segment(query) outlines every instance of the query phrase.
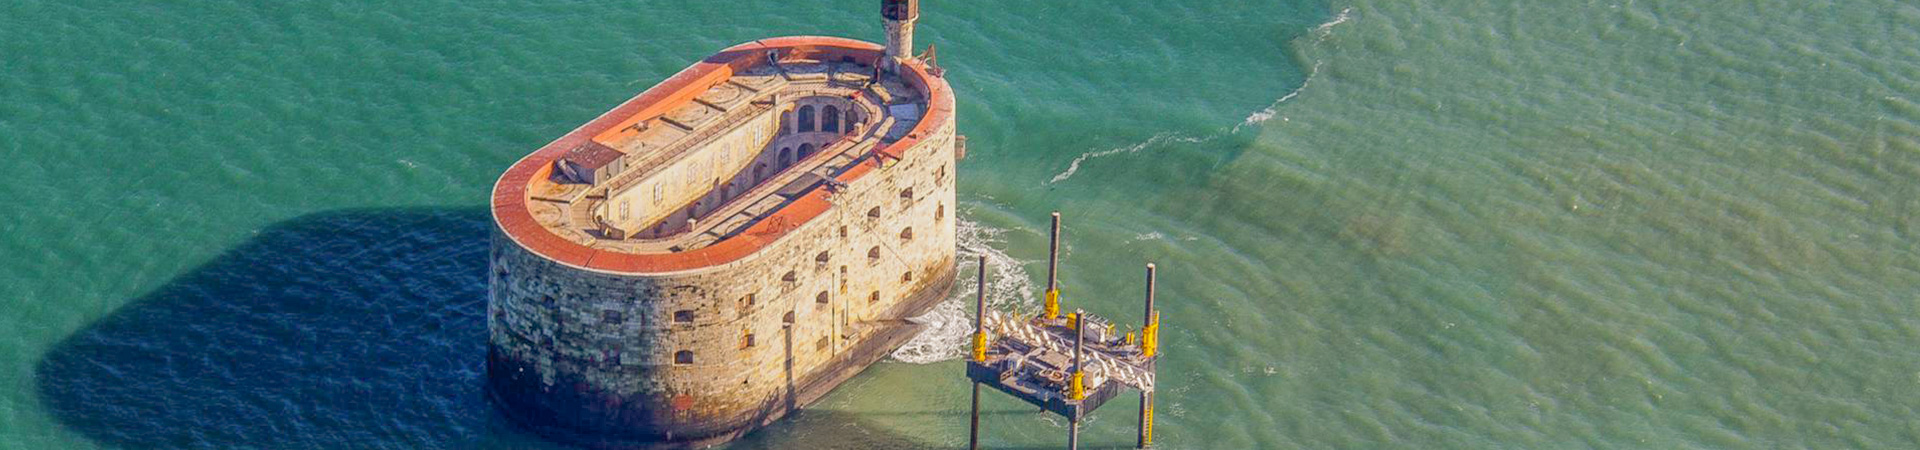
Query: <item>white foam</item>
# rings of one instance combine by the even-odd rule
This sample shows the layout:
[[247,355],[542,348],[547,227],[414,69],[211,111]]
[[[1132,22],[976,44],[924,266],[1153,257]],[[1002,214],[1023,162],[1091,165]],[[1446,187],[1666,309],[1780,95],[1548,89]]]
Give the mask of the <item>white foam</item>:
[[979,269],[977,261],[979,255],[984,253],[991,268],[987,288],[988,307],[998,309],[1032,309],[1037,304],[1024,262],[1016,259],[996,247],[1004,244],[1003,231],[961,218],[956,226],[959,254],[955,273],[956,281],[950,297],[925,314],[908,320],[927,325],[926,329],[891,354],[892,358],[901,362],[924,364],[959,358],[965,355],[973,325],[971,307],[977,291],[975,282]]
[[1192,137],[1169,132],[1161,132],[1144,141],[1129,146],[1084,153],[1074,159],[1066,170],[1054,176],[1047,184],[1054,184],[1068,179],[1080,169],[1082,163],[1090,159],[1125,154],[1130,154],[1168,142],[1201,143],[1213,139],[1218,136],[1200,137]]
[[[1046,184],[1054,184],[1067,180],[1080,170],[1082,164],[1090,159],[1135,153],[1168,142],[1203,143],[1221,137],[1218,133],[1205,136],[1187,136],[1171,132],[1161,132],[1144,141],[1129,146],[1083,153],[1070,162],[1068,168],[1052,177]],[[1316,78],[1322,67],[1324,61],[1315,61],[1310,67],[1307,75],[1302,84],[1265,107],[1250,114],[1239,123],[1225,131],[1225,135],[1239,133],[1245,127],[1266,122],[1276,117],[1279,106],[1297,97],[1308,88]],[[1331,19],[1314,27],[1311,32],[1314,37],[1312,45],[1317,45],[1325,41],[1331,34],[1335,27],[1352,19],[1352,8],[1345,8]]]
[[[1237,133],[1246,126],[1256,125],[1272,119],[1276,116],[1278,107],[1300,95],[1315,80],[1323,65],[1324,61],[1315,61],[1310,67],[1309,71],[1302,84],[1261,110],[1252,113],[1231,129],[1230,133]],[[1336,26],[1350,21],[1352,8],[1345,8],[1333,18],[1315,27],[1312,31],[1314,39],[1311,45],[1317,46],[1329,37]]]

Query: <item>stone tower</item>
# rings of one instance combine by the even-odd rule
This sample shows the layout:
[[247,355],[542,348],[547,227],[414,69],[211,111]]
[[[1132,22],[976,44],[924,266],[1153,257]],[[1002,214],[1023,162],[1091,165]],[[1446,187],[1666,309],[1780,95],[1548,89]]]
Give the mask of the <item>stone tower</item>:
[[900,64],[912,57],[913,45],[913,26],[919,15],[918,0],[882,0],[882,14],[885,20],[886,39],[884,69],[891,73],[897,72]]

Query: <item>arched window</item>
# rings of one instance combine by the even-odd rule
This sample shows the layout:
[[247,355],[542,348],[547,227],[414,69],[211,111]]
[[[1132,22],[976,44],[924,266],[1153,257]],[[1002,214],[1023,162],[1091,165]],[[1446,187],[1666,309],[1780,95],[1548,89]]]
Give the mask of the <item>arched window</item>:
[[828,291],[820,291],[816,296],[816,302],[820,304],[825,304],[829,303],[830,299]]
[[782,112],[779,125],[780,127],[779,134],[787,134],[792,132],[792,113],[790,112]]
[[693,352],[686,350],[676,351],[674,355],[674,363],[680,365],[686,365],[693,364],[694,362]]
[[838,120],[840,116],[838,108],[832,105],[828,105],[824,109],[821,119],[821,131],[826,132],[839,132],[839,127]]
[[867,213],[867,217],[876,219],[881,216],[881,209],[878,207],[874,207]]
[[822,251],[816,255],[815,261],[819,264],[824,265],[828,263],[830,259],[830,251]]
[[814,153],[815,147],[810,143],[804,143],[799,148],[798,159],[803,160]]
[[788,311],[790,312],[785,313],[781,321],[786,324],[790,324],[794,323],[795,319],[795,313],[792,311]]
[[902,230],[899,236],[902,241],[911,241],[913,238],[913,231],[911,227],[907,227]]
[[810,105],[799,107],[797,115],[798,127],[797,132],[811,132],[815,130],[814,108]]
[[869,303],[870,305],[878,302],[880,298],[880,292],[877,290],[870,292],[869,299]]
[[792,153],[792,149],[790,148],[782,148],[779,153],[777,161],[777,166],[779,169],[783,169],[792,164],[793,160]]
[[867,254],[870,263],[875,263],[879,261],[881,255],[880,251],[880,247],[874,245]]
[[912,272],[910,271],[908,272],[903,272],[901,279],[901,283],[910,283],[912,280]]
[[854,127],[860,123],[860,121],[855,110],[851,108],[845,111],[845,121],[847,125],[847,131],[852,132]]
[[903,202],[903,206],[911,206],[914,196],[913,189],[909,187],[901,191],[900,197]]
[[674,313],[673,320],[676,323],[691,323],[694,319],[694,312],[691,310],[679,310]]
[[753,169],[752,176],[752,183],[757,184],[764,179],[764,172],[766,167],[766,163],[760,163]]
[[789,271],[782,276],[782,281],[786,282],[791,283],[797,282],[797,271]]

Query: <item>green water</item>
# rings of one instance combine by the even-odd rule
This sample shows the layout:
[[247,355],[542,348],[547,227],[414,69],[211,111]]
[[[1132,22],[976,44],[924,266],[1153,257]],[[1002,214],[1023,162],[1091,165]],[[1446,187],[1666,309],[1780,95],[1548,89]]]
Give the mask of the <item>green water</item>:
[[[1920,438],[1920,6],[1900,1],[1143,1],[1065,2],[927,1],[918,40],[935,44],[957,93],[970,156],[958,166],[967,240],[995,257],[999,303],[1030,306],[1043,269],[1046,212],[1062,210],[1070,230],[1063,276],[1070,306],[1135,321],[1142,263],[1159,263],[1165,331],[1157,432],[1161,448],[1917,448]],[[0,292],[0,448],[188,447],[361,448],[519,448],[541,444],[490,415],[478,395],[483,300],[473,291],[486,197],[494,178],[515,159],[714,50],[759,37],[805,33],[880,39],[872,1],[308,3],[25,1],[0,4]],[[743,441],[738,448],[949,448],[965,445],[967,390],[954,359],[960,341],[934,339],[846,384],[812,409]],[[984,425],[990,448],[1060,446],[1065,425],[1001,395],[987,395]],[[1097,447],[1131,446],[1134,401],[1120,399],[1085,424],[1082,443]]]

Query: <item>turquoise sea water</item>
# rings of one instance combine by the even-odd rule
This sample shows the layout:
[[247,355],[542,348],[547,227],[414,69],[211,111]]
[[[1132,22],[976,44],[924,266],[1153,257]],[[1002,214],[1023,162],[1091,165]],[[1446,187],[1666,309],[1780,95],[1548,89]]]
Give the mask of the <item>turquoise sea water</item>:
[[[1158,433],[1161,448],[1920,448],[1920,7],[1908,1],[1499,1],[1351,0],[1033,2],[940,0],[925,3],[919,42],[935,44],[957,92],[971,154],[959,167],[967,243],[994,257],[998,305],[1030,308],[1044,268],[1045,213],[1062,210],[1069,233],[1063,277],[1070,306],[1133,322],[1143,262],[1158,262],[1166,327]],[[367,2],[129,2],[21,0],[0,8],[0,448],[545,448],[499,419],[481,397],[485,199],[494,178],[513,160],[709,53],[757,37],[806,33],[880,39],[874,2]],[[746,438],[736,448],[952,448],[966,444],[966,392],[953,334],[937,330],[792,419]],[[1001,395],[987,395],[984,425],[990,448],[1060,446],[1065,425]],[[1092,447],[1131,446],[1134,401],[1123,398],[1088,421],[1082,441]]]

